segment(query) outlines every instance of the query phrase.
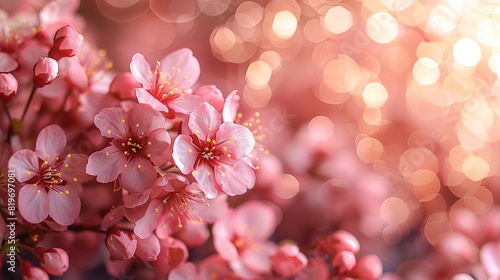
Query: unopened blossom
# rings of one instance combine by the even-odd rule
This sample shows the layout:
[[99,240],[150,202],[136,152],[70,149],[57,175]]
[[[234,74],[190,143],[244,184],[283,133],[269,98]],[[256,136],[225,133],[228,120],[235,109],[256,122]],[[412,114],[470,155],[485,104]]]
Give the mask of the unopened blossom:
[[169,54],[163,59],[157,62],[154,70],[146,60],[143,55],[138,53],[133,56],[130,65],[130,71],[137,81],[142,84],[142,88],[136,89],[136,95],[139,102],[151,105],[156,110],[167,113],[172,110],[178,112],[186,114],[192,112],[202,100],[199,96],[192,94],[192,87],[198,79],[200,74],[200,67],[198,61],[193,55],[192,51],[186,48],[182,48]]
[[280,246],[272,256],[270,257],[272,265],[273,270],[279,274],[285,277],[291,277],[296,275],[307,266],[308,262],[307,258],[299,249],[295,244],[287,243]]
[[35,151],[25,149],[17,152],[9,159],[9,169],[16,170],[16,179],[24,184],[19,191],[19,211],[25,220],[34,224],[42,222],[49,216],[57,223],[61,225],[70,225],[78,218],[80,211],[80,200],[77,191],[81,183],[92,178],[86,174],[84,167],[87,161],[87,156],[82,154],[69,154],[61,156],[66,145],[66,136],[63,130],[57,125],[50,125],[40,131],[36,141]]
[[379,257],[375,255],[366,255],[357,260],[356,265],[349,274],[349,276],[354,277],[360,279],[373,280],[377,279],[381,276],[383,271],[383,267],[381,261]]
[[129,235],[120,230],[112,230],[106,239],[106,245],[110,253],[112,259],[117,260],[123,261],[129,259],[133,257],[136,251],[137,245],[138,242]]
[[49,280],[49,277],[46,271],[39,267],[35,266],[29,262],[28,261],[24,261],[21,265],[22,278],[20,279],[25,280]]
[[253,170],[244,159],[254,148],[255,140],[251,132],[246,127],[230,122],[221,123],[221,115],[210,103],[202,102],[189,117],[189,134],[181,134],[175,139],[173,149],[173,160],[183,174],[192,174],[200,185],[200,189],[210,198],[216,197],[220,190],[231,196],[242,194],[255,185],[255,174]]
[[57,78],[59,70],[58,62],[52,58],[48,57],[40,57],[34,66],[33,70],[34,74],[34,84],[38,87],[43,87],[50,84]]
[[0,73],[0,100],[5,103],[7,103],[11,101],[17,93],[18,87],[18,82],[17,80],[12,74],[8,73]]
[[233,271],[240,277],[246,279],[253,279],[262,274],[271,272],[272,267],[270,258],[276,250],[276,245],[268,240],[274,231],[280,219],[280,212],[270,204],[257,201],[250,201],[241,205],[224,218],[216,222],[213,228],[214,246],[219,255],[228,262]]
[[37,247],[34,252],[35,256],[39,261],[42,268],[48,273],[52,275],[59,276],[63,275],[69,267],[69,258],[67,253],[63,249],[57,248],[51,248],[47,249],[42,247]]
[[155,267],[168,274],[171,270],[181,266],[186,262],[189,255],[188,249],[184,243],[179,240],[172,237],[168,237],[160,240],[161,250],[157,260],[152,263]]
[[145,261],[151,262],[151,261],[156,261],[161,249],[159,238],[152,234],[149,237],[142,239],[134,235],[134,236],[131,237],[138,241],[137,242],[137,247],[135,253],[135,255]]
[[343,250],[335,254],[332,259],[332,266],[334,269],[336,274],[342,275],[343,274],[353,269],[356,264],[356,258],[353,252]]
[[124,189],[133,194],[139,194],[151,186],[156,179],[156,171],[154,167],[166,163],[170,157],[168,149],[170,142],[170,136],[164,128],[165,124],[165,118],[147,104],[138,104],[127,112],[121,108],[106,108],[96,115],[94,122],[102,135],[112,139],[109,146],[100,151],[92,153],[86,168],[87,174],[97,175],[97,181],[103,183],[111,182],[118,179],[120,184]]
[[69,57],[74,56],[80,51],[83,41],[83,35],[79,34],[72,25],[67,25],[62,27],[55,33],[54,40],[54,44],[49,52],[49,56],[55,59],[55,60],[59,60],[64,57]]
[[134,233],[141,238],[147,238],[155,229],[157,235],[161,238],[165,238],[181,228],[190,220],[208,222],[212,223],[221,218],[227,212],[227,202],[224,196],[211,200],[206,200],[197,183],[190,184],[186,177],[174,174],[168,174],[157,179],[152,188],[161,188],[159,195],[152,200],[142,218],[136,222]]

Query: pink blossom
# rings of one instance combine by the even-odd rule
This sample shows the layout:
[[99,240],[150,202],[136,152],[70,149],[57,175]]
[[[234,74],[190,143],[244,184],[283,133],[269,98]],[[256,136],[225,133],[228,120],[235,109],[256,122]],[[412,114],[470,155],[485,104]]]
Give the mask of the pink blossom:
[[145,191],[156,180],[156,171],[154,167],[166,163],[169,159],[168,148],[170,144],[170,136],[164,128],[166,119],[159,113],[146,104],[138,104],[127,112],[121,108],[104,108],[95,118],[95,124],[103,136],[113,139],[109,146],[100,151],[94,153],[90,156],[86,169],[88,174],[96,175],[98,182],[105,183],[115,181],[118,177],[120,185],[131,194],[139,194]]
[[183,174],[192,174],[200,184],[200,188],[208,198],[215,198],[220,190],[231,196],[242,194],[255,185],[255,174],[253,170],[244,160],[254,148],[255,140],[251,132],[246,127],[229,122],[221,123],[221,115],[210,103],[202,102],[190,116],[188,125],[190,131],[190,135],[182,134],[175,139],[173,149],[173,160]]
[[199,276],[201,280],[210,279],[215,275],[217,276],[216,280],[237,280],[242,279],[236,275],[231,269],[228,264],[226,260],[224,260],[220,255],[216,254],[207,257],[202,261],[199,267]]
[[49,277],[47,273],[42,268],[34,266],[30,263],[30,262],[26,261],[21,264],[22,280],[49,280]]
[[353,269],[356,264],[356,258],[353,252],[343,250],[335,254],[335,255],[332,259],[332,266],[334,269],[336,274],[337,274],[341,275],[346,273]]
[[17,80],[12,74],[8,73],[0,73],[0,100],[5,103],[7,103],[11,101],[17,93],[18,87],[18,82]]
[[155,109],[162,112],[168,112],[171,110],[185,114],[192,112],[201,101],[200,97],[192,94],[192,87],[198,79],[200,72],[200,67],[198,61],[193,55],[191,50],[184,48],[173,52],[168,55],[161,61],[158,62],[153,70],[150,65],[146,60],[143,55],[138,53],[133,56],[130,65],[130,70],[135,79],[144,87],[136,89],[136,95],[139,103],[145,103],[150,105]]
[[69,267],[69,258],[67,252],[59,248],[50,248],[48,249],[40,247],[36,247],[35,250],[35,255],[40,262],[41,267],[48,273],[52,275],[61,276]]
[[161,250],[157,260],[153,262],[154,267],[155,266],[165,273],[169,273],[171,270],[181,266],[185,263],[188,257],[188,250],[185,244],[180,241],[172,237],[168,237],[160,240]]
[[9,161],[9,168],[16,171],[17,180],[26,184],[19,190],[19,210],[21,214],[28,222],[36,224],[41,222],[49,216],[53,218],[55,222],[61,225],[70,225],[78,218],[80,211],[80,199],[77,193],[80,184],[92,178],[83,171],[88,156],[80,154],[69,154],[64,158],[59,157],[66,145],[66,137],[64,132],[59,126],[51,125],[40,131],[37,138],[35,151],[26,149],[16,152]]
[[157,235],[150,235],[150,236],[144,239],[139,238],[135,236],[133,236],[134,240],[137,240],[137,247],[135,252],[136,256],[137,256],[143,260],[149,262],[157,260],[157,258],[159,254],[161,249],[159,239],[155,236]]
[[375,255],[366,255],[357,260],[356,266],[351,270],[350,275],[352,277],[356,277],[360,279],[373,280],[378,279],[382,275],[383,269],[382,264],[379,257]]
[[136,251],[137,245],[137,240],[133,239],[127,234],[120,230],[115,229],[110,232],[106,239],[106,245],[111,255],[111,259],[122,261],[129,259],[133,257]]
[[168,277],[168,280],[183,280],[187,279],[194,280],[199,280],[200,278],[197,272],[196,266],[193,263],[187,262],[185,264],[177,268],[173,269],[170,273]]
[[62,27],[55,33],[54,40],[54,44],[49,52],[49,56],[55,59],[55,60],[59,60],[64,57],[69,57],[74,56],[80,51],[83,41],[83,35],[77,33],[76,29],[71,25],[67,25]]
[[189,184],[188,180],[183,176],[174,174],[168,174],[157,179],[152,188],[161,188],[161,193],[151,201],[143,217],[137,221],[134,229],[134,233],[141,238],[147,238],[156,228],[156,233],[160,238],[164,238],[181,228],[189,220],[209,222],[214,222],[225,214],[227,207],[225,197],[217,198],[213,200],[205,200],[203,193],[200,190],[197,183]]
[[59,69],[57,61],[49,57],[40,57],[37,62],[34,66],[34,82],[37,87],[43,87],[50,84],[57,78]]
[[250,201],[239,206],[236,210],[214,224],[213,230],[214,244],[215,248],[220,256],[228,262],[235,273],[239,276],[246,279],[250,278],[254,278],[261,274],[270,272],[272,267],[270,257],[276,249],[275,245],[267,240],[272,234],[280,219],[280,215],[274,206],[263,202],[254,201]]
[[480,250],[480,262],[482,266],[486,272],[489,277],[495,279],[500,277],[500,242],[488,242],[483,245]]
[[296,275],[307,266],[308,262],[306,257],[299,249],[295,244],[287,243],[280,246],[276,252],[270,257],[272,265],[274,271],[283,276],[288,278]]

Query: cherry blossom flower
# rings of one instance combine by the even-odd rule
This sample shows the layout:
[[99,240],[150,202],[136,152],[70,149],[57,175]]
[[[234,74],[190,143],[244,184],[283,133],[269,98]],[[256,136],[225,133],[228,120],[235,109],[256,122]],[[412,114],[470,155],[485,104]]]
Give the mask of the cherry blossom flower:
[[18,82],[17,80],[12,74],[8,73],[0,73],[0,100],[5,103],[7,103],[11,101],[17,93],[18,87]]
[[165,273],[169,273],[171,270],[181,266],[187,261],[189,253],[186,245],[182,242],[172,237],[168,237],[160,240],[161,251],[158,257],[158,260],[153,262],[152,264]]
[[64,132],[59,126],[51,125],[40,131],[37,138],[35,151],[26,149],[16,152],[9,161],[9,169],[16,170],[17,180],[25,184],[19,191],[19,210],[21,214],[28,222],[36,224],[42,222],[49,216],[57,223],[61,225],[70,225],[78,218],[80,211],[80,200],[77,191],[81,183],[91,179],[83,170],[88,156],[80,154],[69,154],[65,157],[60,157],[66,145],[66,137]]
[[200,74],[200,67],[198,61],[193,55],[191,50],[184,48],[173,52],[157,63],[153,70],[150,65],[146,60],[143,55],[138,53],[133,56],[130,65],[130,70],[135,79],[144,87],[136,89],[136,93],[139,103],[145,103],[150,105],[156,110],[167,113],[171,110],[185,114],[193,111],[202,100],[198,95],[192,95],[192,87],[196,82]]
[[168,150],[170,143],[170,136],[164,128],[166,119],[159,113],[146,104],[138,104],[127,112],[121,108],[104,108],[95,118],[95,124],[103,136],[111,138],[110,146],[92,154],[86,167],[87,173],[97,176],[97,181],[103,183],[112,182],[118,178],[121,186],[127,191],[133,194],[139,194],[149,188],[156,178],[156,172],[154,165],[158,166],[167,162],[170,156]]
[[188,180],[183,176],[174,174],[168,174],[157,179],[152,188],[162,188],[161,193],[152,200],[142,218],[136,222],[134,233],[141,238],[147,238],[156,228],[156,234],[161,238],[165,238],[181,228],[190,220],[208,222],[212,223],[221,218],[227,212],[227,204],[225,195],[212,200],[206,200],[197,183],[189,184]]
[[35,266],[31,263],[27,261],[26,261],[21,264],[22,280],[49,280],[49,277],[46,271],[39,267]]
[[123,261],[129,259],[133,257],[136,251],[137,245],[137,240],[134,239],[129,235],[120,230],[114,229],[109,234],[106,239],[106,245],[111,255],[111,259]]
[[183,174],[192,174],[200,184],[200,188],[208,198],[215,198],[220,190],[231,196],[242,194],[255,185],[255,174],[252,168],[243,160],[254,148],[255,140],[251,132],[243,126],[229,122],[221,123],[221,115],[210,103],[202,102],[189,117],[189,135],[181,134],[174,140],[172,159]]
[[67,252],[59,248],[51,248],[47,249],[42,247],[37,247],[34,254],[40,262],[41,267],[48,273],[52,275],[61,276],[69,267],[69,258]]
[[270,273],[272,268],[270,257],[276,250],[274,243],[267,241],[274,231],[280,219],[280,213],[271,205],[263,202],[255,201],[250,201],[241,205],[224,218],[216,222],[213,228],[214,246],[220,256],[224,259],[229,262],[230,266],[237,275],[245,279],[252,279],[257,277],[261,274]]
[[285,243],[279,247],[277,251],[270,257],[272,265],[274,271],[283,276],[288,278],[296,275],[307,266],[308,262],[307,258],[304,254],[300,252],[299,248],[294,244],[289,243]]

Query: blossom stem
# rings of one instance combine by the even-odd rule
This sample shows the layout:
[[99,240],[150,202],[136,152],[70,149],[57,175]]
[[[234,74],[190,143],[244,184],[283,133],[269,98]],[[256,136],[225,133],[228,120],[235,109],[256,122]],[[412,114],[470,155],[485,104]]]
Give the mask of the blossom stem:
[[34,249],[33,248],[21,243],[18,243],[17,246],[26,250],[31,253],[34,253]]
[[12,118],[10,113],[9,111],[6,103],[4,103],[4,109],[7,117],[9,121],[10,124],[12,122]]
[[37,88],[34,84],[28,100],[25,107],[21,118],[21,122],[23,121],[27,113],[29,106],[30,105],[33,98],[37,89]]

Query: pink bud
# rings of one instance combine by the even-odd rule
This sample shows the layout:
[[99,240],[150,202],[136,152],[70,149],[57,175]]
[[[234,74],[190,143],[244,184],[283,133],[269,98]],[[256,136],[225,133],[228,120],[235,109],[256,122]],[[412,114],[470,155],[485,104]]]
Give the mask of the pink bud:
[[34,266],[29,262],[26,261],[21,264],[22,280],[49,280],[49,278],[48,274],[44,270],[39,267]]
[[16,79],[12,74],[8,73],[0,73],[0,100],[6,103],[10,102],[15,95],[17,94],[18,84],[18,83]]
[[133,240],[130,236],[119,230],[113,230],[108,236],[106,240],[106,245],[111,255],[111,259],[123,261],[131,258],[134,256],[137,246],[137,240]]
[[35,255],[39,261],[43,269],[50,274],[60,276],[68,269],[69,265],[69,260],[68,255],[63,249],[57,248],[52,248],[46,249],[38,246],[35,250]]
[[371,280],[377,279],[381,276],[383,271],[383,267],[379,257],[375,255],[366,255],[357,261],[356,265],[350,273],[352,277],[355,277],[360,279]]
[[136,255],[140,258],[148,262],[157,260],[157,256],[159,255],[161,249],[160,246],[160,242],[156,235],[152,234],[150,236],[144,239],[140,239],[140,238],[134,236],[134,239],[138,241],[137,242]]
[[83,36],[76,31],[72,25],[66,25],[57,31],[54,37],[54,44],[49,52],[49,56],[57,60],[59,60],[64,57],[69,57],[74,56],[80,51],[83,40]]
[[348,232],[343,230],[338,230],[327,237],[326,244],[328,250],[335,252],[339,252],[343,250],[351,252],[355,254],[359,252],[360,246],[359,242],[355,236]]
[[37,87],[43,87],[50,84],[57,78],[58,74],[58,65],[57,61],[49,57],[40,57],[34,67],[34,82]]
[[305,255],[301,253],[299,249],[296,245],[292,244],[285,244],[280,246],[276,253],[270,257],[271,263],[274,271],[283,276],[287,278],[296,275],[302,271],[307,265],[308,261]]
[[335,274],[340,275],[341,275],[351,270],[355,267],[356,263],[356,259],[355,254],[349,251],[340,251],[333,257],[332,261],[332,265],[335,271]]

